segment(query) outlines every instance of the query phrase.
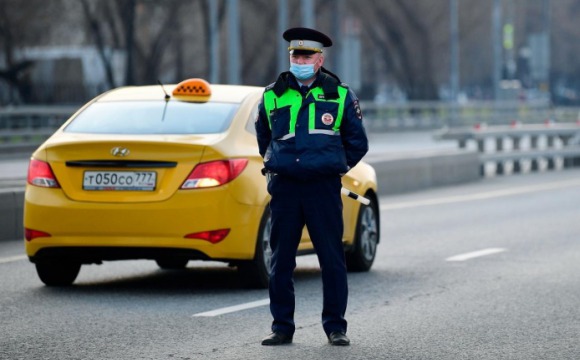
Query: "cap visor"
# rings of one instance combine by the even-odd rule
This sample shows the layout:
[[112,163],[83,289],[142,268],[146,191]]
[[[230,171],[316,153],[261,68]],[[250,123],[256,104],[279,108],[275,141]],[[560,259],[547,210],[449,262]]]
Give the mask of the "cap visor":
[[290,50],[290,54],[293,55],[311,55],[317,53],[316,51],[309,50],[295,49],[294,50]]

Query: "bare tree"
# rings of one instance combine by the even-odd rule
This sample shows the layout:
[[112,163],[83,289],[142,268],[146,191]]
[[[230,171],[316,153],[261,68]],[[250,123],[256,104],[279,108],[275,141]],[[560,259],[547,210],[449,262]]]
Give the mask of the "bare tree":
[[[43,39],[42,27],[47,26],[46,22],[40,21],[42,13],[51,14],[54,6],[58,5],[56,1],[43,7],[44,1],[32,0],[24,2],[13,0],[0,0],[0,55],[2,55],[5,66],[0,71],[0,79],[6,82],[17,91],[18,97],[11,97],[10,102],[17,102],[21,101],[26,102],[30,100],[32,95],[31,90],[31,81],[28,75],[34,65],[33,61],[16,56],[16,50],[20,49],[29,44],[33,39]],[[26,32],[21,30],[26,28]]]
[[[159,79],[165,81],[178,81],[185,77],[208,77],[212,66],[226,67],[232,39],[228,39],[225,0],[191,0],[186,2],[177,0],[0,0],[0,82],[10,85],[15,100],[31,99],[30,77],[42,68],[22,56],[28,46],[65,46],[69,47],[93,45],[105,69],[103,82],[109,87],[127,84],[153,84]],[[395,83],[411,100],[438,99],[438,89],[447,86],[450,79],[449,0],[345,0],[344,14],[336,14],[335,0],[314,0],[316,27],[329,34],[339,43],[341,16],[356,17],[361,21],[362,63],[363,96],[368,99],[373,96],[379,82]],[[580,55],[580,28],[576,25],[580,10],[579,0],[513,0],[508,3],[515,8],[515,32],[514,51],[529,46],[530,36],[549,31],[551,51],[551,83],[565,83],[580,90],[580,66],[576,60]],[[276,53],[281,36],[276,25],[279,2],[270,0],[239,0],[242,83],[265,86],[277,76],[277,57],[288,55]],[[493,68],[491,1],[463,0],[459,2],[459,21],[460,87],[490,88]],[[213,1],[218,5],[220,34],[219,45],[219,64],[212,63],[209,42],[209,1]],[[301,0],[288,0],[288,26],[301,26]],[[112,56],[113,52],[125,55],[125,67],[116,68]],[[339,58],[333,55],[341,46],[330,48],[328,64],[332,67]],[[68,87],[72,77],[65,81],[58,75],[55,79]],[[530,63],[519,66],[524,75],[526,65],[530,74]],[[546,3],[551,9],[545,12]]]
[[425,21],[426,5],[415,1],[391,0],[387,2],[383,0],[372,0],[365,6],[354,6],[350,3],[352,11],[362,18],[366,19],[364,28],[365,36],[370,39],[368,46],[375,51],[379,53],[391,75],[411,100],[432,100],[438,98],[437,90],[432,63],[431,39],[428,27]]
[[125,54],[125,74],[124,85],[155,83],[159,78],[159,71],[164,58],[172,54],[169,49],[174,39],[179,39],[180,30],[179,15],[183,2],[175,0],[169,0],[162,2],[147,0],[82,0],[84,15],[90,32],[94,40],[107,74],[107,81],[110,87],[115,87],[113,70],[111,59],[107,54],[107,49],[123,49]]
[[242,74],[243,82],[247,84],[258,85],[266,85],[275,80],[277,69],[277,56],[276,51],[278,42],[282,35],[276,33],[276,26],[278,6],[278,2],[266,0],[252,0],[250,1],[245,1],[242,13],[242,35],[241,40],[244,45],[242,48]]
[[[81,0],[84,16],[86,20],[89,31],[94,39],[96,48],[98,52],[105,70],[106,78],[108,87],[113,88],[117,85],[114,80],[113,69],[111,62],[111,57],[107,56],[106,49],[105,40],[101,23],[99,20],[99,16],[96,15],[96,9],[92,9],[88,1],[89,0]],[[100,5],[103,11],[103,6],[107,7],[106,3],[102,2]]]
[[160,69],[162,65],[164,57],[176,55],[169,51],[171,44],[178,39],[177,35],[181,31],[179,19],[178,15],[181,9],[182,1],[176,0],[168,0],[160,4],[156,1],[148,1],[147,6],[143,6],[137,19],[138,24],[138,28],[145,28],[149,30],[138,34],[134,45],[138,61],[140,73],[138,78],[140,83],[154,83],[159,79]]

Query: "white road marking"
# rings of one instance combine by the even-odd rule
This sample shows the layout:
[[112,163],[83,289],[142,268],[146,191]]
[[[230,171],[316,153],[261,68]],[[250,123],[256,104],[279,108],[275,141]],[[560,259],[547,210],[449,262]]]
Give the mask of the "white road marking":
[[19,255],[17,256],[8,257],[4,258],[0,258],[0,264],[2,263],[6,263],[18,261],[27,259],[28,257],[24,255]]
[[450,257],[445,260],[447,261],[463,261],[478,257],[499,253],[507,251],[507,249],[501,248],[487,248],[489,249],[485,249],[477,251],[461,254]]
[[205,312],[199,313],[192,315],[194,317],[211,317],[239,311],[252,308],[268,305],[271,301],[268,299],[260,300],[238,305],[223,308]]
[[466,195],[460,195],[423,200],[386,204],[380,206],[380,211],[389,210],[393,210],[426,206],[463,202],[481,200],[522,194],[534,192],[544,191],[577,186],[580,186],[580,180],[576,179],[571,180],[535,185],[525,186],[522,187],[491,191]]

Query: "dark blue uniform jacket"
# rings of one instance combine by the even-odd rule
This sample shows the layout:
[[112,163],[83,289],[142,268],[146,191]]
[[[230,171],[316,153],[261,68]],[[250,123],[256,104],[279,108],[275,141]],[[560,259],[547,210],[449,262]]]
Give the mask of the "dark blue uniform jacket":
[[[306,180],[331,176],[341,176],[358,163],[368,150],[368,140],[363,126],[362,115],[357,97],[352,90],[348,89],[340,129],[340,137],[323,135],[309,134],[309,103],[316,103],[315,125],[317,129],[324,129],[329,127],[322,122],[322,115],[328,112],[336,119],[338,114],[332,112],[337,112],[337,107],[329,107],[330,103],[316,102],[311,93],[303,101],[297,117],[295,136],[287,139],[281,139],[272,134],[264,106],[264,101],[260,102],[258,117],[255,124],[260,154],[264,159],[265,169],[271,172],[301,180]],[[333,91],[337,95],[337,86],[347,87],[333,74],[322,68],[311,87],[322,87],[325,96],[332,96]],[[265,92],[273,89],[277,96],[281,96],[289,88],[300,91],[299,83],[290,72],[283,72],[279,77],[276,82],[266,87]],[[277,127],[288,129],[290,120],[290,111],[284,113],[270,114],[276,117],[275,133]]]

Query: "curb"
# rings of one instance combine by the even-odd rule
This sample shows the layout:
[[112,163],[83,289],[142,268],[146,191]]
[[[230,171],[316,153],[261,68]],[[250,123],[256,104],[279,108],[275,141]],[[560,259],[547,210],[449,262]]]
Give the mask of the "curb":
[[0,240],[6,240],[23,238],[23,215],[24,193],[24,188],[8,188],[0,190]]
[[453,150],[435,152],[431,151],[408,154],[403,157],[399,155],[389,157],[383,156],[365,159],[365,161],[372,165],[376,171],[379,196],[398,194],[442,186],[446,186],[469,182],[473,182],[481,180],[479,165],[479,154],[475,151]]

